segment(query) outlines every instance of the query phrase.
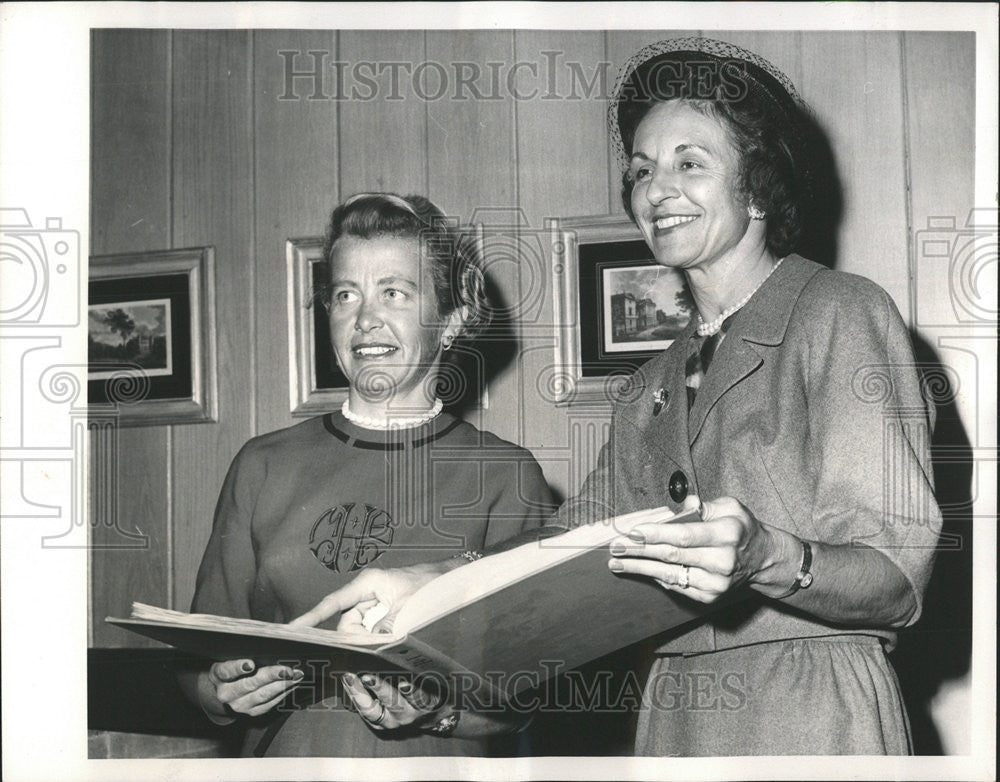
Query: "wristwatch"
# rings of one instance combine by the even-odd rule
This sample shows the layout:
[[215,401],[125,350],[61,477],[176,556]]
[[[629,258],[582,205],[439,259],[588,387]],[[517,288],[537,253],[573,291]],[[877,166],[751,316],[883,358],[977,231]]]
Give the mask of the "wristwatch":
[[789,591],[782,595],[776,599],[784,599],[794,594],[801,589],[806,589],[810,587],[813,582],[814,578],[811,572],[812,560],[812,549],[809,541],[801,540],[802,548],[802,557],[800,567],[793,583]]
[[424,730],[435,735],[442,737],[446,737],[452,734],[458,725],[460,717],[460,712],[456,711],[430,725],[425,727]]

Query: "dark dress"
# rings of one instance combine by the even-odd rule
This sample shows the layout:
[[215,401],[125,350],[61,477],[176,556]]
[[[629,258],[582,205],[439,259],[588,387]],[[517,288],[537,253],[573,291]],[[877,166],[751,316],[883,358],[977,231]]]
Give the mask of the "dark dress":
[[[356,427],[337,412],[250,440],[236,457],[221,492],[212,533],[198,576],[192,611],[283,622],[304,613],[367,565],[389,568],[448,558],[463,551],[481,549],[542,523],[551,513],[551,494],[531,453],[446,414],[421,427],[388,434]],[[431,736],[420,732],[377,733],[347,708],[339,686],[341,672],[312,667],[294,695],[294,704],[283,704],[264,717],[250,720],[243,751],[246,755],[377,757],[416,755],[483,755],[484,742]],[[337,617],[322,625],[334,629]]]

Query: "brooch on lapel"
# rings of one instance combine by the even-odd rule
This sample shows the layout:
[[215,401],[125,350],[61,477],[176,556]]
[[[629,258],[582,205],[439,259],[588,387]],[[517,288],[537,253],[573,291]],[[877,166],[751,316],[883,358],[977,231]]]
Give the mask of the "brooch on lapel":
[[664,388],[660,387],[653,395],[654,404],[653,405],[653,415],[656,416],[661,412],[667,401],[667,394]]

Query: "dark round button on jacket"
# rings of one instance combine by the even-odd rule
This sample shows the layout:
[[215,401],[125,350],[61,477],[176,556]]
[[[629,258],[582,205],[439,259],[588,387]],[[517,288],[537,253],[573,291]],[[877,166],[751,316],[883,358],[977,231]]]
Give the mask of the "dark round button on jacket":
[[675,502],[680,503],[687,497],[688,491],[688,481],[685,474],[680,470],[676,470],[670,477],[668,488],[670,496]]

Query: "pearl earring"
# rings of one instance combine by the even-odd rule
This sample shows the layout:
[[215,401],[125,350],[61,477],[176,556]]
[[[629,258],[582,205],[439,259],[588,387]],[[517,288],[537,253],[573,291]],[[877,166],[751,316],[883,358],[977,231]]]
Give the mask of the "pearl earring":
[[752,204],[748,206],[748,214],[751,219],[756,220],[763,220],[766,215],[760,208]]
[[454,337],[447,335],[442,338],[442,349],[445,351],[449,350],[452,346]]

